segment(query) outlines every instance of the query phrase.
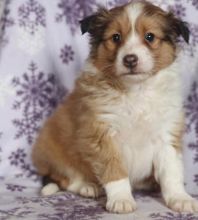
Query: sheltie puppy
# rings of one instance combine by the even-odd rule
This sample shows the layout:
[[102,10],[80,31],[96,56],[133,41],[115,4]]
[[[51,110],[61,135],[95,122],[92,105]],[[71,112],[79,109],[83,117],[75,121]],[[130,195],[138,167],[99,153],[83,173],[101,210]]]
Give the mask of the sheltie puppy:
[[136,203],[132,194],[132,190],[139,186],[146,184],[146,180],[151,178],[159,184],[165,204],[173,210],[180,212],[198,212],[198,203],[191,196],[187,194],[184,188],[181,141],[184,128],[184,116],[182,107],[181,78],[177,68],[178,37],[182,37],[187,43],[189,39],[189,30],[185,22],[178,19],[172,14],[164,11],[148,2],[142,1],[134,2],[108,10],[102,7],[94,14],[81,20],[81,29],[83,34],[88,32],[90,36],[91,51],[86,64],[76,82],[74,90],[63,102],[46,122],[40,132],[33,149],[32,156],[34,164],[40,175],[51,180],[41,191],[43,195],[53,194],[61,189],[70,191],[86,197],[98,197],[103,187],[107,197],[106,208],[109,212],[122,213],[128,213],[136,210]]

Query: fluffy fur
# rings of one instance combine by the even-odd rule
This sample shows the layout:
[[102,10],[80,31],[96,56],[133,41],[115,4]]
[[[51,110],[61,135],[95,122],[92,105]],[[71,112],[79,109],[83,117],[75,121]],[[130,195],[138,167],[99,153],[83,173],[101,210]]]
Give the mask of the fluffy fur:
[[[81,21],[81,28],[83,33],[89,32],[90,36],[91,49],[90,56],[82,73],[76,82],[74,90],[46,122],[38,137],[33,149],[32,156],[34,164],[41,175],[50,177],[60,189],[67,190],[89,197],[97,197],[101,192],[101,188],[105,189],[107,200],[106,209],[112,212],[125,213],[135,210],[136,204],[131,192],[136,186],[147,186],[142,183],[149,179],[153,179],[160,185],[163,197],[167,206],[176,211],[184,211],[191,212],[198,211],[198,203],[185,192],[183,181],[183,173],[181,149],[181,141],[184,123],[180,85],[180,76],[177,70],[177,37],[182,36],[187,43],[190,34],[185,23],[179,20],[172,15],[147,2],[128,3],[129,4],[109,10],[103,9]],[[58,188],[53,184],[41,190],[45,195],[56,192]]]

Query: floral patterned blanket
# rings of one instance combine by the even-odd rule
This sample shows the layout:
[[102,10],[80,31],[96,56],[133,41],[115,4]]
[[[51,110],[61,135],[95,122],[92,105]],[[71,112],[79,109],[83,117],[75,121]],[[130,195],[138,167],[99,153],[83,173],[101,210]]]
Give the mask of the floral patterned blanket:
[[[17,219],[40,220],[49,219],[55,220],[68,219],[122,219],[187,220],[193,220],[198,219],[198,215],[174,213],[164,206],[159,194],[152,194],[137,192],[135,196],[138,203],[138,210],[128,215],[121,215],[109,214],[104,210],[105,198],[103,197],[97,200],[87,199],[68,193],[61,193],[47,197],[39,196],[40,179],[31,163],[30,154],[32,145],[40,127],[46,118],[50,115],[62,98],[72,90],[74,81],[79,73],[88,54],[89,49],[87,35],[81,35],[79,28],[79,20],[95,11],[98,4],[102,4],[109,8],[128,1],[126,0],[28,0],[0,0],[0,12],[1,16],[0,29],[0,134],[0,220]],[[198,193],[198,67],[198,0],[151,0],[166,10],[171,10],[179,17],[188,22],[191,31],[190,44],[180,43],[184,52],[181,58],[181,74],[183,79],[184,103],[186,111],[186,133],[184,141],[185,182],[187,190],[196,197]]]

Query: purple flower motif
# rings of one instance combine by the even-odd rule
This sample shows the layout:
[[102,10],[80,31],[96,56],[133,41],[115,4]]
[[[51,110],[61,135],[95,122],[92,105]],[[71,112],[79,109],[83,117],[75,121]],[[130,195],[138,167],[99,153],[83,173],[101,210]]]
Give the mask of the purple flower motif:
[[190,1],[194,7],[198,10],[198,1],[196,0],[190,0]]
[[35,135],[39,129],[41,123],[43,119],[50,115],[52,111],[57,105],[60,101],[64,95],[66,91],[63,87],[59,85],[58,81],[54,75],[55,74],[45,74],[41,71],[38,71],[38,68],[35,63],[31,63],[28,69],[30,73],[24,73],[21,79],[14,77],[13,82],[14,86],[18,88],[16,92],[17,99],[14,103],[13,108],[16,110],[22,110],[22,118],[13,120],[13,124],[18,130],[15,136],[16,140],[24,136],[26,137],[28,143],[32,144]]
[[33,144],[32,143],[34,139],[34,135],[37,131],[38,133],[39,127],[37,121],[39,119],[35,120],[33,119],[40,116],[35,115],[31,116],[31,113],[29,116],[28,112],[23,112],[23,118],[21,119],[14,119],[13,122],[14,126],[18,129],[18,131],[15,136],[16,139],[18,139],[22,137],[22,136],[26,136],[29,144]]
[[88,201],[85,201],[81,204],[75,204],[71,207],[66,207],[64,203],[57,206],[55,206],[55,212],[53,213],[43,213],[38,216],[40,218],[38,219],[47,220],[59,220],[70,219],[93,220],[97,220],[102,218],[102,215],[104,212],[103,206],[102,208],[101,205],[95,204],[96,205],[91,204],[91,200],[86,200]]
[[193,57],[197,50],[198,38],[198,25],[196,24],[192,24],[192,23],[188,25],[190,32],[190,37],[189,44],[186,44],[182,38],[180,38],[180,45],[184,50],[184,51],[188,56],[192,56]]
[[[186,111],[186,115],[189,121],[188,124],[188,128],[190,129],[193,123],[198,123],[198,84],[195,80],[195,82],[193,82],[190,93],[188,97],[185,105]],[[198,130],[197,131],[198,133]]]
[[14,21],[10,16],[10,10],[9,8],[10,0],[7,0],[5,4],[5,6],[1,19],[2,27],[1,25],[2,31],[5,31],[6,28],[11,26],[14,25]]
[[195,143],[189,143],[188,146],[190,149],[195,151],[194,159],[194,163],[198,163],[198,141],[197,139]]
[[[198,163],[198,83],[196,82],[195,81],[192,85],[190,93],[185,104],[187,120],[188,120],[187,125],[187,132],[189,132],[193,129],[195,130],[196,138],[196,140],[195,141],[188,144],[188,147],[193,150],[195,151],[194,162],[197,163]],[[195,182],[198,183],[198,179],[196,174],[195,178]]]
[[30,177],[33,179],[31,180],[38,181],[39,179],[39,178],[35,170],[26,162],[27,158],[27,154],[25,153],[24,149],[20,148],[19,147],[16,151],[12,152],[10,156],[7,158],[10,160],[10,164],[13,166],[19,167],[23,172],[24,175],[29,178]]
[[59,0],[58,7],[60,11],[57,15],[56,17],[56,21],[58,22],[62,22],[63,20],[68,24],[70,25],[71,30],[72,34],[74,34],[76,30],[76,29],[79,25],[79,21],[84,17],[89,15],[93,12],[93,8],[96,4],[95,0],[85,0],[87,1],[81,0]]
[[7,188],[6,186],[7,190],[14,192],[16,191],[21,192],[25,189],[27,188],[24,186],[12,184],[6,184]]
[[74,57],[74,51],[73,51],[71,46],[67,45],[65,45],[61,50],[60,57],[62,61],[62,62],[67,64],[71,61],[73,61]]
[[194,177],[194,181],[198,186],[198,175],[197,173]]
[[198,43],[198,25],[196,24],[191,24],[190,27],[191,38],[192,40],[191,41],[192,47],[196,47]]
[[150,215],[149,217],[153,218],[151,219],[160,220],[185,220],[183,219],[188,220],[197,220],[197,217],[193,214],[189,213],[191,214],[172,213],[174,212],[167,212],[162,214],[160,213],[155,213]]
[[14,25],[14,20],[11,16],[10,18],[10,11],[9,7],[10,3],[10,0],[6,0],[8,1],[5,1],[5,6],[0,20],[1,26],[0,42],[1,46],[5,46],[8,42],[9,40],[6,33],[7,28],[8,28]]
[[169,10],[172,11],[173,14],[177,17],[181,18],[185,17],[186,13],[186,8],[181,5],[183,4],[176,4],[174,5],[169,7]]
[[46,22],[45,18],[46,14],[45,8],[38,2],[34,0],[29,0],[21,6],[19,7],[18,12],[19,18],[19,22],[20,26],[27,28],[29,28],[32,34],[34,34],[37,29],[38,26],[46,27]]
[[17,166],[21,164],[24,164],[25,160],[26,155],[27,156],[25,152],[24,153],[24,149],[19,148],[18,150],[17,148],[17,151],[11,153],[10,157],[9,155],[10,164],[13,165]]
[[[35,212],[28,210],[26,210],[30,208],[28,207],[24,207],[24,209],[20,208],[22,207],[17,207],[15,208],[10,208],[9,211],[1,210],[0,209],[1,216],[1,220],[6,220],[11,217],[8,216],[13,216],[17,217],[15,219],[17,218],[22,219],[22,218],[26,219],[27,215],[30,215]],[[5,214],[5,217],[2,217],[3,214]]]

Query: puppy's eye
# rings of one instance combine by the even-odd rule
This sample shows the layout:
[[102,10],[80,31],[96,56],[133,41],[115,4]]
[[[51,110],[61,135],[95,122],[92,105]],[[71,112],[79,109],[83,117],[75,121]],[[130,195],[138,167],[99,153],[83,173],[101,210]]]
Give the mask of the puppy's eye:
[[112,39],[114,43],[118,43],[121,42],[121,35],[118,33],[114,34],[113,33]]
[[151,43],[154,41],[155,37],[153,33],[146,33],[145,38],[145,40]]

